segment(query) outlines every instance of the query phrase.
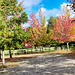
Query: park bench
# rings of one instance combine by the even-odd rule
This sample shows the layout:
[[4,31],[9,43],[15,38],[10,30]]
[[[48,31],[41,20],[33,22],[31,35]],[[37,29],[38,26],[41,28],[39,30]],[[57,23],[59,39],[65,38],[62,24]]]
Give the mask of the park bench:
[[17,53],[18,54],[26,54],[26,49],[22,50],[18,50]]

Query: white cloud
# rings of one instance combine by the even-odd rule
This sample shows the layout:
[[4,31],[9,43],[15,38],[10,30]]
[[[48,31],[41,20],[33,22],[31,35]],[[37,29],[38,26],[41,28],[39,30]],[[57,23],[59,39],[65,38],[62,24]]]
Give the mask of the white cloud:
[[[52,16],[54,15],[57,16],[55,15],[60,14],[60,10],[59,9],[55,9],[55,8],[52,10],[47,10],[47,9],[42,7],[41,9],[43,16],[49,16],[49,18],[52,14]],[[36,14],[37,17],[39,13],[39,10]]]
[[48,21],[46,21],[46,27],[48,25]]
[[[30,9],[34,6],[37,5],[38,5],[43,1],[41,0],[24,0],[23,4],[25,8]],[[22,3],[22,0],[17,0],[19,4],[21,1]]]
[[[71,7],[73,5],[69,3],[64,3],[60,5],[61,7],[61,11],[66,10],[66,6],[69,11],[71,15],[71,17],[75,17],[75,15]],[[67,6],[67,4],[69,5],[71,6]],[[63,11],[63,13],[64,13],[64,12]]]
[[21,23],[21,25],[24,29],[24,27],[29,27],[29,24],[27,23],[23,23],[25,24]]
[[46,9],[42,7],[41,10],[43,12],[47,11],[46,10]]
[[[46,8],[42,7],[41,9],[43,16],[49,17],[52,16],[60,16],[61,15],[61,11],[63,11],[63,9],[65,10],[67,5],[67,4],[71,5],[73,4],[66,3],[64,3],[60,5],[60,10],[55,8],[51,10],[47,10]],[[69,11],[70,9],[71,17],[74,17],[75,15],[74,13],[73,15],[73,11],[72,11],[70,6],[67,7],[68,9]],[[36,14],[37,18],[39,13],[39,12],[39,10]],[[62,14],[63,13],[65,12],[62,12]]]

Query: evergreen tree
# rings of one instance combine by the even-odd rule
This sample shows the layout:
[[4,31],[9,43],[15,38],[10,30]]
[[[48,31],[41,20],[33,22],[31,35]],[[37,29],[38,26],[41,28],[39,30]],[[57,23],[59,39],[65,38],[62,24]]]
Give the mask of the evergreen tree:
[[52,28],[53,26],[54,28],[54,25],[56,18],[55,19],[52,15],[48,21],[47,29],[47,33],[49,33]]

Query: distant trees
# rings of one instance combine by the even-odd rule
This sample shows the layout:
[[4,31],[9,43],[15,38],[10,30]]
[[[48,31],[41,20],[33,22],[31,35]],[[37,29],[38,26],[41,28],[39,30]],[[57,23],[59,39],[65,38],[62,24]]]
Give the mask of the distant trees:
[[47,29],[47,33],[51,32],[50,31],[54,26],[54,25],[56,18],[52,16],[51,16],[49,20],[48,21]]

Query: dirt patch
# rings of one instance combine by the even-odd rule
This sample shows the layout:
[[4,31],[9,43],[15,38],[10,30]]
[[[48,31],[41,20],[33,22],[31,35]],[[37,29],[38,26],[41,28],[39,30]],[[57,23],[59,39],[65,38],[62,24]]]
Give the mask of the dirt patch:
[[7,66],[5,65],[0,65],[0,68],[7,68]]
[[[20,62],[25,59],[28,59],[35,58],[40,55],[54,54],[61,54],[68,55],[66,56],[72,59],[75,59],[75,49],[71,49],[69,52],[66,50],[59,50],[50,52],[40,53],[31,54],[19,55],[13,56],[13,58],[11,59],[8,57],[5,58],[6,63],[5,64],[3,67],[1,64],[0,68],[4,67],[2,68],[11,67],[17,66],[21,64]],[[1,60],[0,60],[1,63],[3,61]]]
[[[52,54],[70,54],[71,56],[75,56],[75,49],[71,49],[70,51],[64,50],[58,50],[50,52],[37,53],[31,54],[20,55],[16,55],[12,57],[14,58],[10,59],[9,56],[5,56],[5,61],[8,62],[12,62],[22,60],[24,59],[35,58],[37,54],[39,57],[39,55]],[[1,58],[0,61],[1,62],[2,62]]]
[[[25,59],[36,58],[36,56],[30,56],[26,57],[15,57],[11,59],[9,58],[5,58],[5,61],[8,62],[14,62],[19,61]],[[0,59],[0,62],[2,62],[2,59]]]

